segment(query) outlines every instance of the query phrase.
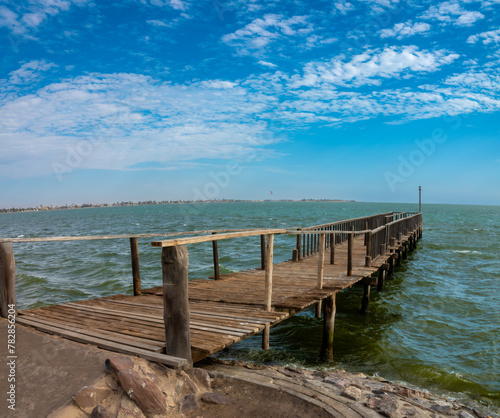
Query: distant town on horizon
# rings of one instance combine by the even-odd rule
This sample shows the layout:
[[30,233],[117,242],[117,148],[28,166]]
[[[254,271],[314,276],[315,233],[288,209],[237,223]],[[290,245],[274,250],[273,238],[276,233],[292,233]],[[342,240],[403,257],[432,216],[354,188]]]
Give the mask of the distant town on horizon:
[[328,199],[302,199],[298,200],[292,199],[266,199],[262,200],[254,199],[224,199],[198,200],[194,201],[190,200],[140,201],[139,202],[125,201],[112,203],[94,204],[89,203],[79,204],[53,205],[47,206],[41,205],[33,207],[19,208],[1,208],[0,213],[29,212],[46,211],[72,209],[100,208],[107,207],[145,206],[154,205],[183,204],[197,204],[220,203],[253,202],[356,202],[355,200],[333,199]]

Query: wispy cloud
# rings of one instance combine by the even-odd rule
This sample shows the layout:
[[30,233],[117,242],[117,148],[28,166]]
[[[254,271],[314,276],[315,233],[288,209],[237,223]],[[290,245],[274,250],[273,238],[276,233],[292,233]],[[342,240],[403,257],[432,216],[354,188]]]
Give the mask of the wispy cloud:
[[311,62],[304,67],[303,75],[291,76],[293,88],[299,88],[303,86],[313,86],[324,83],[342,86],[351,85],[356,86],[368,84],[375,85],[381,84],[379,79],[395,77],[411,77],[412,73],[427,72],[433,72],[457,59],[459,55],[444,50],[432,51],[420,50],[415,46],[406,46],[401,48],[391,47],[381,50],[370,50],[355,56],[349,61],[344,61],[341,57],[325,62]]
[[413,24],[410,20],[409,22],[395,24],[392,29],[384,29],[380,31],[380,35],[382,38],[393,37],[400,39],[418,34],[422,34],[429,33],[431,26],[427,23],[421,22],[417,22]]
[[54,63],[50,63],[44,60],[34,60],[23,64],[18,70],[12,71],[9,75],[9,83],[16,85],[22,84],[26,84],[30,83],[41,76],[41,73],[46,71],[53,67],[58,66]]
[[261,155],[272,155],[272,151],[264,148],[276,141],[269,132],[266,123],[255,120],[256,115],[268,111],[276,99],[259,94],[247,95],[245,90],[234,83],[217,80],[181,85],[174,85],[167,82],[162,83],[149,77],[133,74],[92,74],[47,85],[32,94],[18,96],[14,94],[0,95],[0,137],[5,150],[0,158],[0,172],[2,176],[11,176],[21,165],[25,170],[17,170],[17,175],[30,176],[51,173],[51,163],[63,161],[70,147],[75,148],[80,141],[90,141],[94,135],[102,136],[103,140],[99,148],[83,162],[80,168],[127,170],[142,163],[154,161],[165,167],[175,167],[178,163],[204,158],[242,158],[254,148],[262,148]]
[[67,11],[73,6],[84,6],[92,4],[92,0],[43,0],[24,2],[23,3],[10,0],[6,0],[0,8],[0,27],[6,27],[12,34],[34,39],[34,34],[38,29],[48,18]]
[[470,36],[467,40],[468,43],[475,43],[479,41],[480,41],[485,45],[487,45],[493,42],[498,44],[499,42],[500,44],[500,29],[496,29],[498,30],[495,30],[484,32],[474,35]]
[[262,54],[270,44],[287,37],[300,36],[306,35],[313,30],[312,26],[307,20],[307,16],[295,16],[288,19],[282,15],[271,14],[267,14],[261,18],[257,18],[247,25],[231,34],[227,34],[222,37],[222,41],[228,45],[236,48],[241,55]]
[[432,20],[436,20],[445,23],[451,23],[458,26],[470,26],[479,20],[483,19],[485,16],[481,13],[477,11],[469,11],[464,9],[460,3],[461,2],[454,0],[456,1],[446,1],[439,4],[431,6],[427,11],[423,13],[422,18]]

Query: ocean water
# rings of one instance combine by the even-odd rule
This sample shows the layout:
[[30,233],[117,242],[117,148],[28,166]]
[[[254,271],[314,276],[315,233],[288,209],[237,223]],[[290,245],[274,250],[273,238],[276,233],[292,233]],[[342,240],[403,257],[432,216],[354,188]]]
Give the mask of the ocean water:
[[[335,358],[333,364],[320,363],[318,359],[323,320],[314,318],[313,311],[306,311],[272,328],[270,351],[260,350],[260,336],[250,338],[219,354],[220,358],[245,360],[269,364],[286,364],[312,368],[340,368],[375,375],[452,397],[473,404],[480,403],[495,412],[500,412],[500,290],[500,206],[433,205],[422,206],[424,221],[423,237],[417,248],[387,282],[384,291],[372,290],[370,312],[366,316],[360,313],[362,289],[354,288],[338,293],[335,332]],[[26,213],[0,214],[0,237],[33,237],[151,233],[209,229],[307,226],[388,211],[417,211],[416,204],[312,202],[257,202],[249,203],[197,204],[102,208]],[[120,293],[132,294],[129,240],[119,240],[14,244],[16,263],[16,289],[19,308],[23,309]],[[219,243],[221,271],[227,272],[260,266],[260,243],[257,237]],[[160,249],[149,246],[152,239],[139,239],[142,288],[161,285]],[[205,279],[213,273],[211,243],[189,246],[191,279]],[[275,263],[290,259],[295,237],[278,236],[275,245]]]

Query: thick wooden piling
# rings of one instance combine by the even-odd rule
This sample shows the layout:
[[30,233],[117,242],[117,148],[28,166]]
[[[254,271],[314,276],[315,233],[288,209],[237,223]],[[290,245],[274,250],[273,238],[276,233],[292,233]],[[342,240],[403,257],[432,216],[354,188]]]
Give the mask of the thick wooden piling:
[[166,347],[165,354],[186,359],[192,365],[190,334],[190,317],[188,295],[188,270],[189,260],[188,251],[186,246],[163,247],[162,253],[163,289],[164,320],[165,326]]
[[[212,240],[213,254],[214,273],[214,277],[215,281],[220,279],[219,260],[218,249],[218,244],[216,240],[214,240],[213,242]],[[213,235],[217,234],[216,232],[212,232]]]
[[383,266],[379,269],[378,273],[377,290],[380,291],[382,290],[385,284],[385,272],[386,274],[385,266]]
[[333,361],[333,347],[334,327],[336,307],[335,300],[336,292],[325,299],[324,303],[323,334],[321,350],[320,357],[322,361]]
[[135,297],[141,295],[141,287],[140,270],[139,257],[138,246],[138,242],[137,237],[130,238],[131,256],[132,271],[133,279],[133,291]]
[[369,308],[370,298],[370,290],[371,286],[368,284],[364,284],[364,289],[362,301],[362,305],[361,312],[363,313],[367,313]]
[[15,287],[15,261],[12,243],[0,243],[0,315],[5,318],[8,318],[9,305],[14,305],[14,309],[17,314]]

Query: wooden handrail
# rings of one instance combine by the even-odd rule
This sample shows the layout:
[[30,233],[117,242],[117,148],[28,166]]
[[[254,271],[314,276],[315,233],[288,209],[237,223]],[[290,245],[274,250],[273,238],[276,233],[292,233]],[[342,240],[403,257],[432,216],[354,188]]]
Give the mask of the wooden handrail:
[[[248,228],[246,229],[229,229],[189,231],[183,231],[164,233],[142,234],[107,235],[95,236],[80,236],[58,237],[19,238],[0,238],[0,243],[24,243],[43,242],[66,241],[78,241],[99,240],[120,239],[141,238],[162,237],[184,235],[194,235],[227,232],[234,232],[262,230],[261,228]],[[287,228],[292,230],[295,228]]]
[[158,241],[154,241],[150,244],[154,247],[170,247],[174,246],[191,244],[196,243],[213,241],[218,240],[222,240],[235,238],[248,237],[260,235],[279,234],[283,234],[287,233],[287,229],[262,229],[258,230],[246,230],[242,232],[226,233],[214,235],[206,235],[191,237],[168,240]]

